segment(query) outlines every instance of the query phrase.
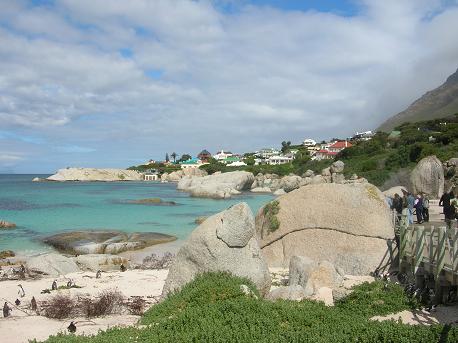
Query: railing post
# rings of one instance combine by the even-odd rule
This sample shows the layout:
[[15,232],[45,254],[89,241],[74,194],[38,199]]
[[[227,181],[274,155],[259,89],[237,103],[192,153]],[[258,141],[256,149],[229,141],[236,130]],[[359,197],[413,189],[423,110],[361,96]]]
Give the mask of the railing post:
[[437,258],[435,274],[435,280],[437,281],[444,266],[445,262],[446,241],[447,237],[446,232],[446,228],[444,227],[440,227],[436,230],[438,231],[438,238],[436,254]]
[[406,253],[406,249],[408,238],[407,232],[408,226],[408,220],[406,210],[405,208],[402,212],[401,219],[399,223],[399,270],[402,270],[402,263]]
[[414,262],[414,267],[413,271],[415,275],[416,274],[423,260],[423,252],[425,244],[425,235],[424,226],[417,226],[419,227],[415,227],[415,241]]

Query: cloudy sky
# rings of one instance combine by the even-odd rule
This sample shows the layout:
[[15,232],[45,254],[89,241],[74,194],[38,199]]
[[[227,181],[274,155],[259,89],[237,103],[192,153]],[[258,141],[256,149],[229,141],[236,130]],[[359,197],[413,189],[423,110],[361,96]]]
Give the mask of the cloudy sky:
[[66,166],[125,167],[140,163],[150,158],[161,159],[168,152],[197,154],[203,147],[213,152],[222,148],[238,152],[251,151],[268,146],[278,146],[282,140],[301,141],[305,138],[325,139],[374,128],[386,118],[402,110],[426,91],[439,85],[458,68],[458,0],[346,0],[232,0],[50,0],[44,1],[0,0],[0,172],[47,173]]

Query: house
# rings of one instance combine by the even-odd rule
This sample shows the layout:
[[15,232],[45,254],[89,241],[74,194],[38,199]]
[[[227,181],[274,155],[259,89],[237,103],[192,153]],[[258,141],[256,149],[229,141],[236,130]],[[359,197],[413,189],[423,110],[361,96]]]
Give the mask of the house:
[[363,132],[356,132],[356,134],[351,138],[352,140],[361,141],[367,141],[371,139],[376,134],[371,131],[367,131]]
[[159,177],[157,173],[145,173],[143,177],[143,180],[146,181],[158,181],[159,179]]
[[196,158],[191,158],[191,159],[184,161],[180,162],[181,169],[196,168],[197,168],[204,164],[208,164],[207,163],[203,163],[200,159]]
[[227,159],[229,157],[233,156],[233,154],[231,152],[222,150],[221,151],[214,155],[213,154],[213,158],[219,161],[221,161]]
[[240,160],[240,158],[236,156],[232,155],[233,156],[228,156],[228,157],[222,160],[220,160],[218,161],[227,165],[230,164],[237,162],[241,161]]
[[197,155],[197,158],[201,160],[203,162],[209,162],[209,161],[212,157],[211,153],[204,149]]
[[280,151],[273,148],[264,148],[260,150],[255,152],[255,156],[262,159],[267,159],[272,156],[279,155],[280,153]]
[[329,148],[327,149],[329,152],[333,152],[337,153],[343,150],[352,146],[353,146],[349,141],[345,140],[346,141],[338,141],[329,146]]
[[233,167],[246,166],[247,164],[245,162],[241,161],[237,161],[227,164],[228,167]]
[[333,159],[337,154],[337,152],[332,152],[326,149],[321,149],[315,153],[312,159],[315,160],[322,160]]
[[311,147],[315,147],[316,143],[316,141],[312,139],[306,139],[303,141],[303,145],[308,148]]
[[268,157],[267,164],[272,165],[277,165],[286,164],[292,162],[293,158],[291,157],[277,155],[275,156]]

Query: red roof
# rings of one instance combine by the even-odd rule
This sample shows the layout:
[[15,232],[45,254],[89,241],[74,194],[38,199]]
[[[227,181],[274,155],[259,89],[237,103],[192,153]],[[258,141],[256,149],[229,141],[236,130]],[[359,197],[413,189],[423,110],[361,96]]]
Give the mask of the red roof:
[[352,144],[350,142],[346,141],[338,141],[331,145],[330,148],[337,149],[344,149],[352,146]]

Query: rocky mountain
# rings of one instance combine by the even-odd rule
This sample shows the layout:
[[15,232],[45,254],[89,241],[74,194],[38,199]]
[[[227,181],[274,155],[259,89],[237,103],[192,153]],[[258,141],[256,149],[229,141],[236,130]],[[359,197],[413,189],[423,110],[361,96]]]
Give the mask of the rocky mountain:
[[385,121],[377,130],[388,132],[392,130],[393,128],[406,122],[415,122],[433,119],[446,117],[458,112],[458,69],[456,72],[447,78],[446,82],[439,87],[433,90],[428,92],[411,104],[408,108]]

